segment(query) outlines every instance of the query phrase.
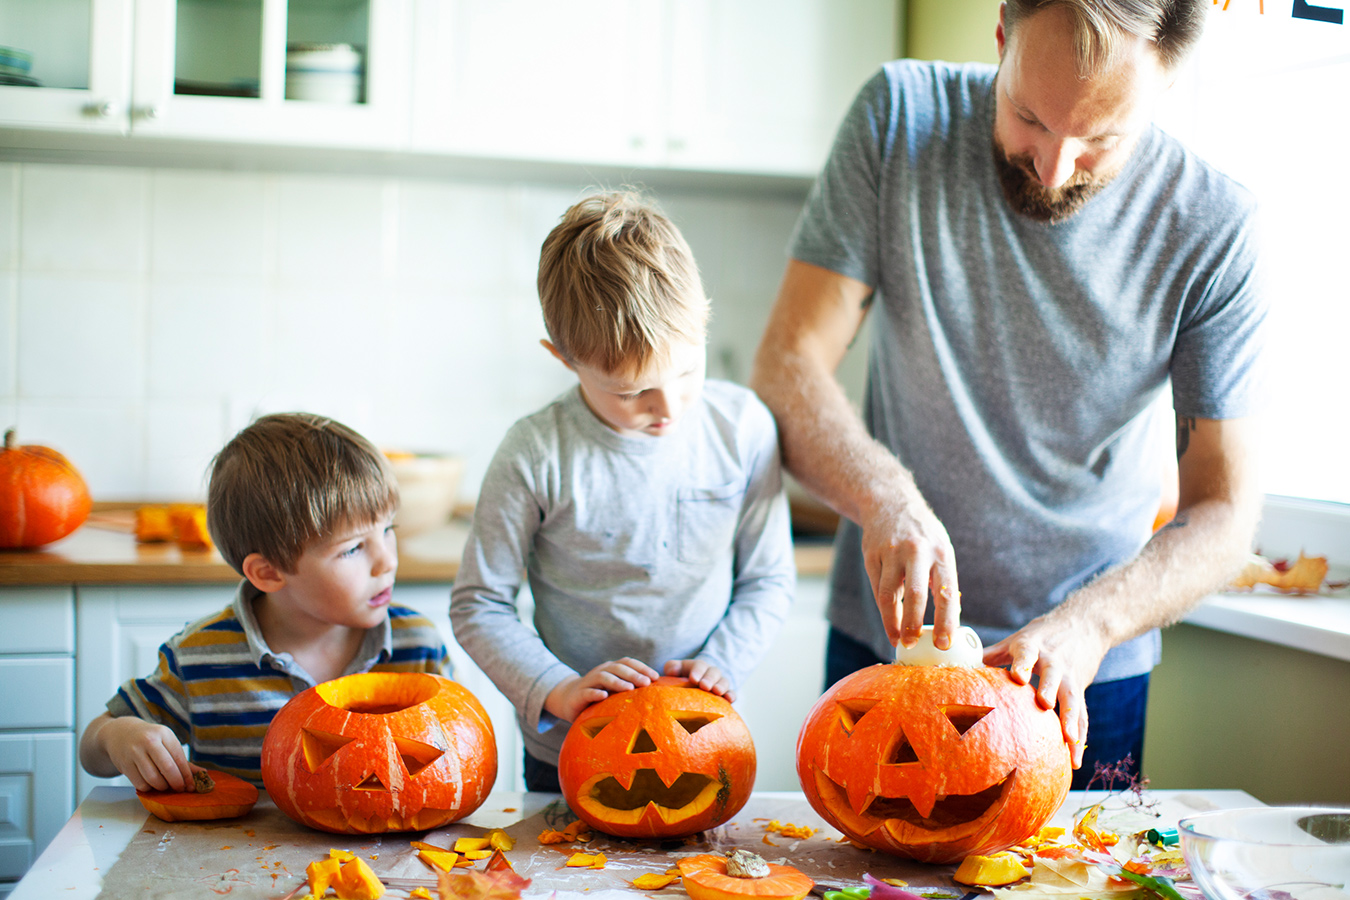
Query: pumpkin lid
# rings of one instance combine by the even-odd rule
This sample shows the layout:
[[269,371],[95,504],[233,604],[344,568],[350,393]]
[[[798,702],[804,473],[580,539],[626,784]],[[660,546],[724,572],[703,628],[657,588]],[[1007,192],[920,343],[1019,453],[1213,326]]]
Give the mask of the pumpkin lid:
[[915,646],[907,648],[899,644],[895,649],[895,664],[907,666],[922,666],[980,668],[984,666],[982,641],[976,632],[968,626],[959,626],[953,635],[949,648],[945,650],[936,648],[933,643],[933,625],[924,625]]

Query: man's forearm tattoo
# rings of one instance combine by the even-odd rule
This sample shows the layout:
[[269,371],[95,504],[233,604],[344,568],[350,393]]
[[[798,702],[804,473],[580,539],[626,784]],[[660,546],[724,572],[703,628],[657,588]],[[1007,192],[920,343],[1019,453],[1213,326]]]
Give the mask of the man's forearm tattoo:
[[1178,460],[1180,460],[1188,448],[1191,434],[1196,428],[1196,419],[1193,417],[1187,417],[1177,416],[1177,435],[1176,439],[1177,453]]

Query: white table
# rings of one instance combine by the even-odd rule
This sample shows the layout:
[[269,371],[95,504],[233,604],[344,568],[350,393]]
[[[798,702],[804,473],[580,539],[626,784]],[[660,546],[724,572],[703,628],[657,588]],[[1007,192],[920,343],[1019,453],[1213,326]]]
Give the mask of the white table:
[[[91,900],[99,893],[103,873],[108,871],[145,822],[147,814],[129,787],[97,787],[91,792],[17,886],[10,900]],[[1243,790],[1199,790],[1195,791],[1150,791],[1148,796],[1160,800],[1166,812],[1158,824],[1169,826],[1186,813],[1218,808],[1231,808],[1263,805]],[[479,810],[463,821],[483,828],[504,827],[530,816],[555,799],[558,795],[495,791]],[[1051,823],[1071,827],[1073,812],[1103,797],[1101,792],[1073,792]],[[800,794],[785,792],[769,792],[759,796],[799,798]],[[508,807],[515,811],[509,814],[499,811]]]

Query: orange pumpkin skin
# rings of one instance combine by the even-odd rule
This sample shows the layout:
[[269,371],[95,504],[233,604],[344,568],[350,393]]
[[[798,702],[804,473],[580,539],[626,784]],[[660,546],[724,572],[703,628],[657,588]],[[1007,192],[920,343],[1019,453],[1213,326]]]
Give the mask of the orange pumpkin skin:
[[802,900],[814,885],[813,880],[793,867],[768,863],[770,874],[760,878],[744,878],[728,875],[726,857],[707,854],[680,859],[677,864],[686,893],[694,900]]
[[253,784],[228,773],[213,770],[208,773],[214,783],[213,789],[207,793],[162,791],[137,791],[137,797],[147,810],[163,821],[196,821],[238,817],[248,813],[256,803],[259,791]]
[[945,863],[1005,849],[1033,835],[1062,805],[1071,781],[1070,754],[1055,712],[1038,708],[1032,687],[1015,683],[1006,670],[993,667],[971,668],[880,664],[854,673],[830,688],[811,709],[798,737],[797,768],[803,792],[814,809],[848,837],[869,847],[924,862]]
[[87,485],[78,471],[61,453],[39,445],[19,446],[12,429],[5,433],[4,447],[0,451],[0,548],[11,549],[37,547],[66,537],[84,522],[91,510],[91,499]]
[[433,829],[468,815],[485,800],[495,780],[497,767],[495,736],[487,713],[471,692],[447,678],[425,673],[367,673],[346,676],[317,685],[292,698],[275,716],[264,738],[261,761],[264,785],[278,808],[297,822],[325,832],[359,834]]
[[572,725],[560,751],[559,778],[563,795],[571,809],[594,829],[616,836],[639,839],[658,839],[687,836],[723,823],[736,814],[748,800],[755,780],[756,754],[748,727],[726,699],[693,686],[684,678],[662,677],[651,685],[615,694],[585,709]]

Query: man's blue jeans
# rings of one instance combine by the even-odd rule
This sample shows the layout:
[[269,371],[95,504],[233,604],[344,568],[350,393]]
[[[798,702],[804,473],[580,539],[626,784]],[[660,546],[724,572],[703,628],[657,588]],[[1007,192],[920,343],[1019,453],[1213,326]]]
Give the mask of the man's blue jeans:
[[[1074,772],[1072,790],[1084,789],[1100,767],[1114,774],[1114,783],[1099,776],[1092,788],[1125,788],[1129,784],[1122,776],[1138,777],[1141,769],[1149,674],[1093,684],[1084,691],[1089,720],[1089,728],[1082,767]],[[869,647],[832,628],[828,637],[826,655],[826,688],[854,671],[883,662]]]

